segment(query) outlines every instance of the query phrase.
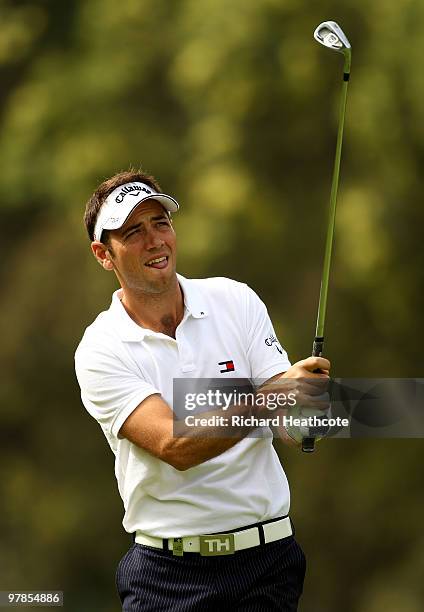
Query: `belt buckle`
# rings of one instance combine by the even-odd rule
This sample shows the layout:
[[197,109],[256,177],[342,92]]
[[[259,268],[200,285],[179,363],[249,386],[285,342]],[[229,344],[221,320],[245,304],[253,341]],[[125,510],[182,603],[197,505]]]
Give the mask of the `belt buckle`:
[[183,556],[183,540],[180,536],[179,538],[173,538],[173,546],[172,553],[173,551],[173,556]]
[[235,548],[234,534],[232,533],[223,534],[203,535],[199,536],[200,550],[200,555],[205,556],[213,556],[234,554]]

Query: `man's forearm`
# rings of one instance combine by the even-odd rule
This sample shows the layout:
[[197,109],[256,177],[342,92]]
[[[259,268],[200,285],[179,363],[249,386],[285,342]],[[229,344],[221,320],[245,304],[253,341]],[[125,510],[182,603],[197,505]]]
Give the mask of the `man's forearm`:
[[[185,470],[219,455],[233,446],[246,436],[249,432],[258,427],[256,419],[270,417],[270,412],[262,407],[258,408],[250,405],[233,405],[224,411],[223,409],[187,415],[183,420],[174,420],[173,436],[169,440],[167,447],[164,451],[171,464],[178,469]],[[249,422],[248,417],[253,417]]]

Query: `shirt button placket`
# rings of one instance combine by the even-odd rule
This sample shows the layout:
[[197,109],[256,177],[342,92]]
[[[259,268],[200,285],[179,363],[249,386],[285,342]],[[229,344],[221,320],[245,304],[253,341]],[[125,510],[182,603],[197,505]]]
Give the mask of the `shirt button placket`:
[[176,338],[178,349],[181,372],[186,373],[194,371],[196,367],[194,361],[193,353],[190,346],[185,339],[183,334],[179,328],[176,335]]

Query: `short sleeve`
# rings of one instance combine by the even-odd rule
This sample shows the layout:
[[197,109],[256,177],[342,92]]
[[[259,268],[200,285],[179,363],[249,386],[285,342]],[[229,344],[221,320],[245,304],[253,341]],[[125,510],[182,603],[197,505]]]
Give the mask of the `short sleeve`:
[[247,346],[247,355],[251,365],[253,383],[258,384],[282,372],[285,372],[291,366],[287,353],[278,340],[267,310],[266,306],[253,290],[246,285],[246,324]]
[[101,346],[79,345],[75,355],[75,366],[76,374],[81,390],[82,402],[87,410],[99,423],[106,432],[117,437],[120,429],[127,418],[142,401],[151,395],[161,393],[152,384],[142,378],[140,372],[121,356],[115,354],[106,347]]

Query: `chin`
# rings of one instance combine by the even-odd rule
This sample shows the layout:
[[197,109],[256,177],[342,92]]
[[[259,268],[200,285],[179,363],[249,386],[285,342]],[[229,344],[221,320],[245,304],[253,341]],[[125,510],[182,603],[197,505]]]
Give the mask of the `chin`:
[[167,274],[161,274],[155,279],[146,279],[145,287],[146,288],[142,289],[149,293],[162,293],[172,287],[176,279],[175,273],[173,274],[168,271],[163,271]]

